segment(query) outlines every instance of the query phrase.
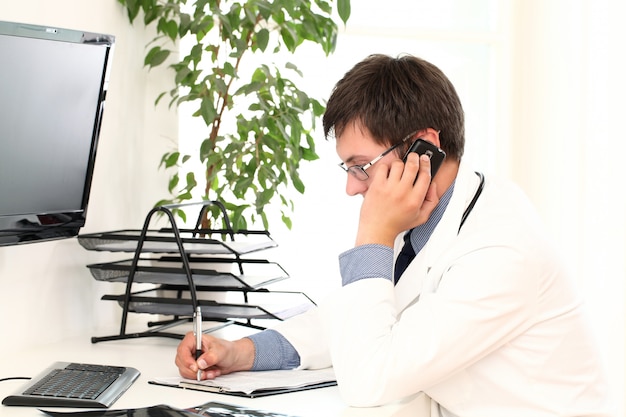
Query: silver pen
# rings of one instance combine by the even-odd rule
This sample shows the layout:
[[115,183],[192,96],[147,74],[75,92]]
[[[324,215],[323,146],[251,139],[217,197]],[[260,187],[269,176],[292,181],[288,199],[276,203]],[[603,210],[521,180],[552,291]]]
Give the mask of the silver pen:
[[[201,307],[197,306],[193,317],[194,321],[194,332],[196,339],[196,349],[195,358],[197,362],[202,353],[202,320]],[[202,370],[198,368],[197,375],[197,381],[201,381]]]

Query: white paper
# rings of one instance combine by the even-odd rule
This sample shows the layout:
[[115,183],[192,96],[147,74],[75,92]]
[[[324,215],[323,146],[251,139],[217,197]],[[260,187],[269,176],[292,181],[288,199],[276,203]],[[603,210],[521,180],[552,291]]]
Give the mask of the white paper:
[[160,378],[153,379],[155,383],[174,386],[189,387],[189,388],[196,387],[202,389],[201,387],[212,388],[223,391],[240,392],[250,394],[258,390],[276,389],[283,388],[297,388],[324,382],[335,381],[335,376],[332,368],[327,368],[316,370],[283,370],[261,371],[252,371],[236,372],[231,374],[223,375],[211,380],[196,381],[196,380],[172,377]]

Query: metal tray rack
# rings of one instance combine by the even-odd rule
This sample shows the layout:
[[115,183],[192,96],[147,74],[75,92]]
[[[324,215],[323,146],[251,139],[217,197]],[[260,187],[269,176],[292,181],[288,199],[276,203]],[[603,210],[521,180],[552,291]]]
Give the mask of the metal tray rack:
[[[232,230],[224,206],[217,201],[199,202],[200,212],[194,229],[178,229],[172,211],[180,206],[163,206],[152,209],[147,216],[142,229],[128,229],[79,235],[77,240],[86,250],[128,253],[134,253],[134,258],[87,265],[93,277],[99,281],[125,284],[125,294],[106,294],[101,299],[117,302],[123,309],[119,334],[92,338],[92,342],[154,336],[181,338],[182,333],[166,331],[172,327],[191,321],[196,308],[200,307],[203,320],[219,323],[205,333],[234,323],[235,324],[260,329],[264,328],[251,320],[283,320],[306,310],[316,304],[302,292],[269,291],[266,286],[290,277],[279,264],[262,258],[250,258],[251,255],[278,246],[267,231]],[[147,331],[126,333],[128,313],[143,313],[172,317],[148,323]],[[224,216],[225,229],[204,229],[199,226],[203,215],[210,205],[217,205]],[[169,228],[150,229],[151,218],[157,213],[163,213],[169,220]],[[241,294],[242,303],[210,299],[216,294]],[[152,284],[147,288],[137,289],[138,284]],[[249,298],[253,295],[260,302],[252,304]],[[302,300],[294,304],[294,297],[298,297]]]

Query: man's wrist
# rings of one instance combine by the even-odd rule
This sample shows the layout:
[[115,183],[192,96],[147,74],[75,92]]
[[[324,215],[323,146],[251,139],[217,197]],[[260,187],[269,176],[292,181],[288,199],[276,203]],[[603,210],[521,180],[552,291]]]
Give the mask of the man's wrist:
[[382,245],[393,248],[395,240],[397,233],[393,233],[391,234],[379,231],[365,230],[359,229],[357,232],[357,238],[356,236],[355,246],[360,246],[369,244]]
[[254,363],[255,357],[255,346],[251,339],[246,337],[238,340],[234,341],[236,356],[235,360],[236,366],[236,371],[247,371],[252,369]]

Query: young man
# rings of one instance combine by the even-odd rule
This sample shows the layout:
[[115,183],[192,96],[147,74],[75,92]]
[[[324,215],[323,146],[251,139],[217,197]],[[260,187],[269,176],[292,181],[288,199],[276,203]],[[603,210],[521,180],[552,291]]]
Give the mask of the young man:
[[[457,93],[445,75],[432,64],[411,56],[395,58],[375,54],[360,62],[339,81],[330,97],[324,119],[325,136],[334,136],[342,167],[348,172],[346,193],[363,197],[355,247],[339,256],[343,288],[317,308],[250,337],[230,342],[204,335],[202,356],[196,363],[194,337],[188,334],[178,348],[176,363],[183,377],[195,378],[199,366],[205,379],[240,370],[334,367],[342,397],[352,406],[376,406],[423,391],[432,399],[440,416],[610,416],[606,384],[597,351],[582,313],[582,302],[548,240],[531,205],[515,186],[473,172],[461,162],[464,148],[464,115]],[[416,138],[423,138],[448,154],[435,176],[431,178],[429,157],[410,153],[405,164],[401,158]],[[393,259],[408,257],[408,267],[402,272]],[[408,254],[402,251],[406,235]]]

